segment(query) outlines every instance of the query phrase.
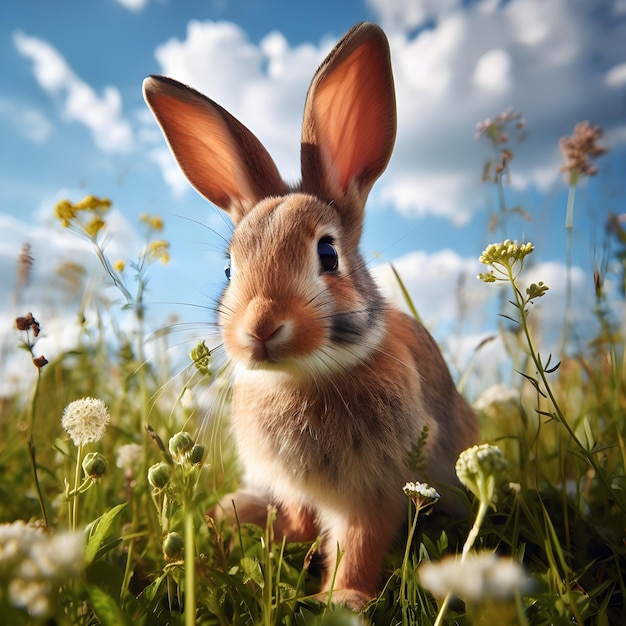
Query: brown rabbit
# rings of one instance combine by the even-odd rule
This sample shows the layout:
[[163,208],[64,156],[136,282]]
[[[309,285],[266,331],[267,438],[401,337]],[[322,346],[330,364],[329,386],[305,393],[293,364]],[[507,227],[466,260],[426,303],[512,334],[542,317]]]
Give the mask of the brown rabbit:
[[[426,479],[440,487],[455,482],[454,465],[459,452],[476,442],[476,417],[457,391],[433,337],[414,319],[395,309],[382,298],[358,250],[368,193],[390,159],[396,132],[395,94],[387,39],[379,27],[363,22],[347,32],[315,74],[306,99],[301,146],[302,182],[297,188],[289,188],[259,140],[226,110],[193,89],[165,77],[151,76],[144,81],[144,93],[184,174],[201,194],[229,214],[235,226],[230,248],[231,276],[218,311],[227,355],[235,364],[232,423],[247,487],[224,501],[235,505],[240,520],[264,524],[268,502],[277,506],[276,531],[293,540],[310,540],[321,534],[325,566],[324,591],[329,592],[336,566],[337,546],[344,552],[336,571],[332,600],[358,610],[376,594],[384,556],[405,515],[407,504],[402,488],[407,480]],[[409,454],[427,426],[428,476],[414,476],[408,466]],[[449,509],[459,508],[453,493],[444,491],[441,503]]]

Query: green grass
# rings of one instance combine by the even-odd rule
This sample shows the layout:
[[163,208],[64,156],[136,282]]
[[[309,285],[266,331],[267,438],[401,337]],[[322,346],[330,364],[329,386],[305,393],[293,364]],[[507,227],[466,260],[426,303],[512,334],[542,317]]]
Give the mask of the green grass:
[[[7,624],[261,625],[359,624],[349,611],[318,601],[319,568],[313,544],[286,544],[273,538],[270,511],[266,527],[216,525],[207,513],[238,483],[238,465],[226,429],[229,401],[228,373],[199,344],[187,369],[172,376],[166,330],[155,339],[161,343],[156,357],[146,361],[143,321],[145,315],[144,288],[153,261],[166,260],[167,244],[158,238],[163,223],[147,216],[146,247],[129,269],[107,260],[99,246],[98,234],[105,226],[106,201],[92,198],[75,205],[63,204],[61,218],[90,240],[127,307],[134,310],[137,332],[131,337],[117,330],[115,342],[104,338],[109,313],[103,304],[83,320],[84,334],[73,350],[37,367],[30,359],[39,356],[33,325],[15,333],[24,345],[24,371],[34,367],[37,375],[35,386],[0,401],[0,613]],[[506,480],[491,481],[488,495],[478,487],[467,491],[468,518],[452,521],[433,506],[419,511],[407,497],[407,525],[386,560],[379,596],[365,607],[362,618],[374,624],[625,624],[626,432],[626,380],[624,339],[610,313],[600,278],[597,282],[598,335],[577,355],[549,360],[535,348],[531,303],[538,299],[549,303],[550,293],[537,284],[524,291],[518,285],[524,257],[518,249],[503,262],[487,258],[488,268],[504,269],[501,286],[511,303],[503,305],[502,331],[511,361],[516,364],[515,386],[504,399],[495,398],[480,410],[481,441],[499,447],[507,461]],[[455,556],[459,562],[465,544],[470,571],[474,556],[495,550],[499,563],[521,564],[525,580],[512,593],[503,580],[489,580],[490,573],[477,570],[467,577],[482,582],[478,594],[447,593],[423,587],[419,567]],[[112,420],[101,440],[77,448],[61,427],[61,416],[68,403],[84,397],[100,398],[107,404]],[[46,528],[42,543],[74,527],[84,535],[83,561],[78,573],[62,563],[47,563],[38,548],[20,545],[17,519]],[[86,453],[98,451],[109,461],[106,474],[76,490],[83,480],[80,462]],[[626,234],[617,220],[612,221],[613,254],[623,269]],[[212,384],[217,389],[209,416],[188,403]],[[123,467],[116,466],[120,447],[134,443],[136,456]]]

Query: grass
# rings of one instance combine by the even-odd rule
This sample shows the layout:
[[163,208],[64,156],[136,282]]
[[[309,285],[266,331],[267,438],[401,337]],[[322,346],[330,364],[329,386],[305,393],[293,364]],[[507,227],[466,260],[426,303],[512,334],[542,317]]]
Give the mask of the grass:
[[[484,456],[474,451],[459,465],[467,487],[468,517],[453,521],[437,510],[436,502],[420,500],[420,487],[407,498],[407,525],[387,559],[379,596],[367,605],[360,619],[339,606],[325,605],[316,598],[319,572],[314,545],[278,542],[273,535],[270,510],[265,528],[242,524],[236,530],[213,521],[207,512],[237,484],[237,462],[227,432],[229,397],[228,371],[202,342],[193,350],[187,368],[173,377],[167,357],[167,332],[158,337],[164,346],[152,360],[145,360],[144,312],[144,288],[152,263],[168,260],[168,244],[159,238],[164,224],[157,218],[143,215],[147,246],[129,267],[106,258],[99,243],[110,202],[92,196],[77,204],[61,203],[56,216],[91,241],[108,275],[135,316],[137,332],[131,337],[116,329],[114,342],[107,333],[106,307],[91,309],[82,338],[74,349],[45,363],[36,352],[40,319],[21,317],[16,330],[24,348],[24,369],[35,367],[35,385],[0,401],[0,615],[10,624],[109,625],[246,625],[373,624],[626,624],[625,542],[626,379],[624,341],[603,289],[603,276],[597,276],[595,313],[599,330],[583,351],[556,360],[541,354],[534,335],[532,304],[549,301],[550,291],[541,283],[522,288],[527,247],[507,243],[484,250],[485,279],[505,291],[502,332],[518,370],[514,387],[492,397],[479,409]],[[112,420],[100,438],[75,445],[60,426],[66,405],[87,396],[105,401]],[[614,253],[624,286],[626,233],[617,218],[610,221]],[[90,455],[95,474],[89,479],[82,468],[83,458],[97,451],[105,460]],[[198,401],[203,391],[213,393],[208,416]],[[76,559],[61,559],[60,544],[70,556],[80,538]],[[503,203],[497,225],[504,229],[508,214]],[[498,197],[504,199],[501,169],[496,180]],[[428,583],[427,567],[434,567],[437,584]]]

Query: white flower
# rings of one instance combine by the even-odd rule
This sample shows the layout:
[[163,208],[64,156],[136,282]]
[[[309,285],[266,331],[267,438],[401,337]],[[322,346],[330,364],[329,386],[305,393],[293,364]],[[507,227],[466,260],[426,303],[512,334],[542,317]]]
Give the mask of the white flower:
[[95,442],[100,440],[103,436],[110,419],[109,413],[105,404],[102,400],[87,397],[70,403],[65,409],[62,418],[62,425],[64,429],[70,436],[77,448],[89,442]]
[[0,524],[0,581],[8,582],[9,599],[12,605],[26,609],[32,617],[44,617],[48,614],[51,604],[51,594],[69,579],[79,575],[83,565],[83,534],[66,532],[52,535],[46,533],[40,528],[29,525],[22,521],[18,521],[11,524]]
[[133,474],[135,474],[137,469],[141,466],[143,458],[143,447],[139,444],[131,443],[129,444],[125,444],[119,447],[118,450],[116,463],[117,467]]
[[477,553],[468,553],[464,561],[454,556],[447,557],[438,562],[427,562],[422,564],[418,571],[422,585],[436,596],[445,597],[448,593],[469,602],[477,602],[484,598],[490,597],[500,599],[507,599],[513,597],[516,591],[524,592],[528,588],[530,581],[519,563],[508,557],[499,557],[493,552],[484,551]]
[[500,384],[496,384],[491,386],[483,391],[473,405],[475,410],[482,412],[490,419],[499,419],[503,421],[512,421],[515,417],[519,417],[520,413],[519,407],[520,401],[520,395],[519,391]]
[[425,483],[417,482],[407,482],[403,488],[405,494],[415,500],[416,498],[423,501],[435,501],[440,499],[440,494],[432,487]]

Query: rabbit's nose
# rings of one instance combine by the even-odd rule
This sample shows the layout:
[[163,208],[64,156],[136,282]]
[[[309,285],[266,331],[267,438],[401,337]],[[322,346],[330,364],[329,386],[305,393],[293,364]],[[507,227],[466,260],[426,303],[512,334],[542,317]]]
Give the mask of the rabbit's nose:
[[264,298],[255,298],[249,304],[246,311],[243,328],[248,338],[247,340],[253,359],[258,360],[272,360],[278,356],[276,350],[285,342],[288,324],[284,321],[279,313],[276,305],[272,300]]

